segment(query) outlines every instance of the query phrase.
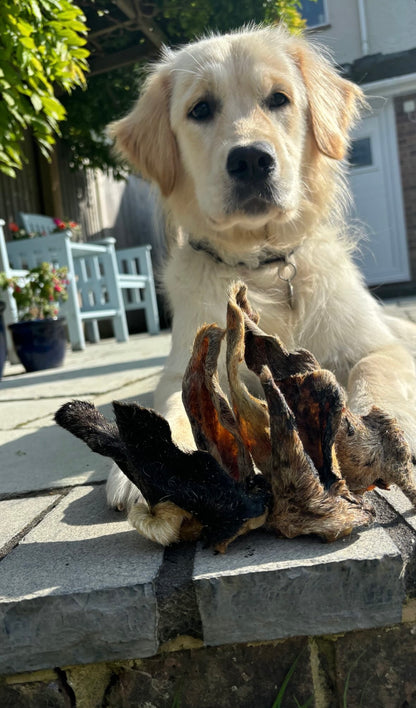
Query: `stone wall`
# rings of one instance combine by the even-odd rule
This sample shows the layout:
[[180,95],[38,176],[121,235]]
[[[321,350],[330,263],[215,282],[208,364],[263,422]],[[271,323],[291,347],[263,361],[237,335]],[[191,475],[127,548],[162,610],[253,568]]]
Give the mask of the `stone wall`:
[[[404,610],[404,623],[384,628],[311,638],[292,638],[280,641],[212,647],[203,647],[201,642],[188,637],[180,637],[162,647],[157,655],[144,659],[70,667],[6,677],[0,684],[0,705],[4,708],[272,708],[276,705],[286,708],[311,707],[328,708],[413,708],[416,704],[416,604],[413,600]],[[274,703],[281,692],[281,703]]]

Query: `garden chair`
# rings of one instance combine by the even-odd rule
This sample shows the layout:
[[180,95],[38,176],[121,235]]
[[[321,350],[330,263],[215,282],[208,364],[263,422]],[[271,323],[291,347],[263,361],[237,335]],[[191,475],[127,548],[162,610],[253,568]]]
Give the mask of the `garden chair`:
[[[143,309],[145,314],[146,326],[150,334],[156,334],[160,331],[159,318],[151,257],[151,245],[145,245],[122,249],[115,250],[117,266],[116,277],[117,281],[116,285],[122,292],[125,311]],[[56,225],[52,218],[37,214],[29,214],[20,212],[18,216],[19,221],[26,231],[43,232],[47,234],[54,232]],[[73,253],[76,275],[81,244],[72,243],[71,248]],[[108,238],[103,241],[98,241],[88,245],[93,246],[110,243]]]
[[[118,272],[114,246],[115,239],[109,238],[99,244],[72,243],[70,230],[58,234],[52,234],[34,238],[17,240],[4,244],[3,257],[6,261],[11,275],[24,274],[26,270],[36,266],[45,261],[51,263],[57,267],[66,266],[68,270],[68,300],[61,305],[61,312],[67,321],[69,338],[73,349],[78,350],[86,348],[83,324],[85,322],[88,338],[93,342],[99,341],[98,320],[111,319],[117,341],[128,341],[128,331],[123,301],[117,279]],[[37,217],[43,219],[36,228],[22,223],[27,231],[37,230],[44,231],[47,217]],[[12,311],[9,315],[9,321],[16,321],[16,313]]]
[[[11,334],[7,325],[17,321],[18,317],[16,302],[10,291],[7,290],[3,292],[0,291],[0,299],[5,302],[5,309],[3,313],[3,317],[5,325],[6,340],[9,362],[18,364],[19,360],[15,352]],[[10,267],[3,228],[5,224],[4,220],[0,219],[0,271],[4,271],[7,277],[20,277],[24,278],[26,274],[26,270],[15,270]]]
[[116,250],[116,256],[118,268],[118,283],[123,295],[125,311],[143,309],[145,314],[146,326],[150,334],[157,334],[160,330],[159,317],[151,257],[151,245],[145,245]]

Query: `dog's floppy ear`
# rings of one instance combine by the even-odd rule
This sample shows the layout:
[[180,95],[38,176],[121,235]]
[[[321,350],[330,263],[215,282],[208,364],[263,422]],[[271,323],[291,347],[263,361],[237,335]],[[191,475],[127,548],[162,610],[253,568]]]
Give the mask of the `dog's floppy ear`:
[[348,146],[348,132],[358,117],[360,106],[365,106],[365,99],[362,90],[355,84],[339,76],[328,60],[315,49],[302,42],[295,46],[294,55],[306,85],[313,133],[317,147],[324,154],[331,158],[339,160],[345,157]]
[[169,109],[171,87],[169,70],[161,68],[152,73],[145,83],[140,97],[132,111],[125,117],[109,125],[109,133],[115,140],[116,149],[138,170],[144,178],[157,183],[163,195],[168,196],[173,190],[177,174],[179,160],[176,140],[170,126]]

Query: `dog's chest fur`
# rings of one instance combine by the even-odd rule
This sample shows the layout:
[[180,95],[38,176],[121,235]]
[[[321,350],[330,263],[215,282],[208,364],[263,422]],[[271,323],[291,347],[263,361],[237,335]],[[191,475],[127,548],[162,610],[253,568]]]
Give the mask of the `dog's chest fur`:
[[[348,358],[346,342],[349,335],[348,311],[343,290],[339,283],[349,282],[349,298],[351,302],[351,280],[356,280],[358,289],[359,276],[341,245],[327,243],[324,239],[310,239],[295,250],[293,258],[296,265],[296,274],[293,280],[293,308],[290,302],[287,282],[279,278],[279,264],[253,269],[242,267],[230,267],[222,263],[217,263],[206,253],[196,252],[187,245],[175,249],[165,271],[165,285],[175,317],[175,324],[194,334],[202,324],[215,322],[221,326],[225,325],[227,291],[231,282],[241,279],[248,285],[252,304],[260,314],[262,327],[266,332],[277,335],[288,349],[303,347],[311,350],[322,363],[341,374],[348,364],[341,359]],[[339,328],[334,328],[323,337],[322,332],[325,327],[325,317],[320,321],[316,314],[325,309],[338,313]],[[332,351],[331,360],[328,359],[328,351]]]

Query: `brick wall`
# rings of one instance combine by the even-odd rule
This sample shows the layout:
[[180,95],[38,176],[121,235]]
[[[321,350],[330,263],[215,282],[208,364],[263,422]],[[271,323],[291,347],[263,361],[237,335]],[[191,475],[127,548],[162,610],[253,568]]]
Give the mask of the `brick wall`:
[[[403,103],[407,100],[414,100],[416,105],[416,93],[406,96],[402,96],[395,99],[395,108],[398,138],[401,171],[406,223],[411,273],[413,284],[416,287],[416,122],[411,122],[408,116],[403,110]],[[411,117],[416,121],[416,111]]]

